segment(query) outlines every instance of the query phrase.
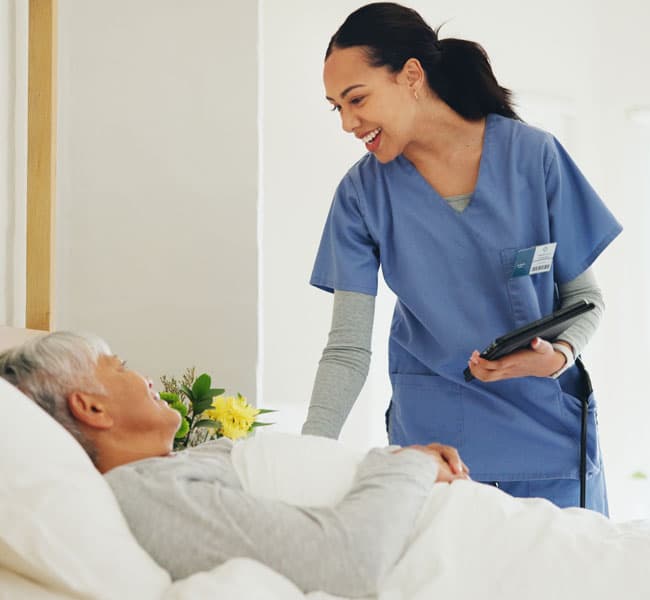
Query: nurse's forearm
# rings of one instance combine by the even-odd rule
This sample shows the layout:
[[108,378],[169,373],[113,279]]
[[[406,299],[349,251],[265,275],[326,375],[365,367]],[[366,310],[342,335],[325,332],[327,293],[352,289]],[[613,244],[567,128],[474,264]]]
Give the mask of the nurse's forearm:
[[371,352],[371,342],[375,300],[374,296],[359,293],[336,290],[334,296],[334,304],[331,328],[327,345],[324,350],[316,376],[306,422],[303,426],[302,433],[337,438],[346,419],[365,382],[369,368]]
[[581,299],[585,299],[596,304],[594,309],[580,316],[578,320],[556,338],[568,342],[573,347],[573,353],[576,357],[581,353],[599,326],[605,307],[601,290],[591,268],[570,282],[559,286],[561,306],[565,307]]

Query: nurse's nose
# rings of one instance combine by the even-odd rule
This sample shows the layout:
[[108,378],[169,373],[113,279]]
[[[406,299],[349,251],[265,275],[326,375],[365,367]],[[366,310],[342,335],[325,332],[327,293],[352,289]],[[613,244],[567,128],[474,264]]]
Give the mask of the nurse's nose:
[[342,127],[346,132],[351,133],[360,125],[359,119],[350,111],[343,109],[342,108],[341,113]]

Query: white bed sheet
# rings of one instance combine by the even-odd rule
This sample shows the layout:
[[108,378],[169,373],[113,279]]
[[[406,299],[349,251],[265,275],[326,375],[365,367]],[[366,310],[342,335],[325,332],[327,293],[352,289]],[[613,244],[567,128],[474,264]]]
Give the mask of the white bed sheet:
[[[611,600],[624,594],[626,600],[648,600],[650,596],[650,578],[646,572],[650,561],[650,522],[617,524],[594,512],[578,509],[560,509],[542,499],[515,499],[494,488],[472,482],[459,481],[450,485],[437,483],[417,523],[405,553],[380,587],[379,600],[421,600],[435,598],[452,598],[459,600],[497,597],[501,600],[537,600],[585,598],[592,600]],[[335,442],[318,438],[302,438],[285,434],[263,434],[236,446],[233,459],[243,485],[252,493],[305,505],[334,504],[345,492],[361,455]],[[309,598],[331,599],[333,596],[310,594]]]

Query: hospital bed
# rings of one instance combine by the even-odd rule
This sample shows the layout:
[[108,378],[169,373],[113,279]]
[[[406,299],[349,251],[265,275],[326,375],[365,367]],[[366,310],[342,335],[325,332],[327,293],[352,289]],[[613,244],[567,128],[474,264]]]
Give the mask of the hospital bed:
[[[106,599],[169,600],[233,599],[242,600],[334,600],[333,596],[318,591],[305,596],[291,581],[254,560],[235,558],[216,568],[176,582],[145,553],[132,536],[108,485],[73,438],[18,390],[0,379],[0,408],[4,417],[0,448],[0,600]],[[650,527],[648,523],[615,524],[598,514],[578,509],[559,510],[543,499],[514,499],[492,487],[461,481],[450,485],[437,483],[409,541],[408,548],[380,588],[379,600],[498,598],[502,600],[582,598],[609,600],[618,596],[631,600],[650,598],[650,580],[645,572],[650,561]],[[236,445],[232,458],[243,485],[252,493],[304,505],[334,505],[348,490],[362,454],[329,439],[264,433]]]

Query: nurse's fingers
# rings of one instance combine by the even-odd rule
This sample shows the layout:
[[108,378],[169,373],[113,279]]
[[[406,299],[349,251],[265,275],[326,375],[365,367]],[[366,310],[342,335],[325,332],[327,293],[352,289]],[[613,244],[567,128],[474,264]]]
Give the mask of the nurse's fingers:
[[552,353],[555,351],[551,343],[544,339],[539,337],[537,337],[531,342],[530,346],[533,351],[540,354],[547,354]]
[[481,357],[479,353],[475,350],[470,357],[468,364],[470,367],[474,366],[483,368],[484,370],[489,371],[499,370],[503,367],[504,363],[503,359],[489,360]]
[[508,365],[501,364],[500,360],[490,361],[483,359],[473,360],[471,357],[468,362],[468,366],[472,374],[475,378],[485,382],[490,382],[509,377],[508,370]]

